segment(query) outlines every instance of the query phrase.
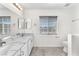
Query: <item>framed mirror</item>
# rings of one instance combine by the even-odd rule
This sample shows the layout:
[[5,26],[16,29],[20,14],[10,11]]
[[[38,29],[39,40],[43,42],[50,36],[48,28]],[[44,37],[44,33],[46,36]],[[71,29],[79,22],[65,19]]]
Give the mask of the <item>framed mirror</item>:
[[26,19],[20,18],[18,20],[18,29],[27,29],[27,22],[24,20]]
[[32,19],[27,19],[19,18],[18,21],[18,29],[30,29],[32,25],[31,20]]

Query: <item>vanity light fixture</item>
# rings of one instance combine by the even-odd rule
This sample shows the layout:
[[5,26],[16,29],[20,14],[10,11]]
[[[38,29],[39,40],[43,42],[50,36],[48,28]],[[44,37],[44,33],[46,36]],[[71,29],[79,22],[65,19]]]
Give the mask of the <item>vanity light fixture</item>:
[[20,11],[24,10],[23,9],[20,4],[16,3],[13,3],[14,6]]

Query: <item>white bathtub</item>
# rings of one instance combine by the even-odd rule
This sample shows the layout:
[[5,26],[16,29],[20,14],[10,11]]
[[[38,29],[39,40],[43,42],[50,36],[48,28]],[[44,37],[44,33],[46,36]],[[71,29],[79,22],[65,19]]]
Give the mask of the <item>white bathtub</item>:
[[72,34],[74,35],[69,34],[68,37],[68,56],[79,56],[79,34]]

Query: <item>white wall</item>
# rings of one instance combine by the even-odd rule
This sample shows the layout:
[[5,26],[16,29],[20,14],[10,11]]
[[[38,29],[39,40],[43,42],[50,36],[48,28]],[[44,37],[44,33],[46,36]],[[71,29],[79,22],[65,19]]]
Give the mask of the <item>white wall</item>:
[[[27,32],[33,32],[35,36],[34,42],[34,46],[37,47],[61,47],[62,46],[62,42],[66,37],[68,33],[71,33],[71,16],[70,9],[27,9],[29,10],[26,9],[24,13],[25,13],[26,18],[28,18],[32,20],[32,28],[25,30]],[[57,24],[57,34],[59,35],[40,35],[40,34],[39,30],[40,32],[39,27],[39,16],[58,16],[58,17],[57,21],[58,19]],[[0,9],[0,16],[11,16],[12,22],[15,24],[11,26],[13,27],[10,29],[12,29],[12,33],[15,33],[19,31],[17,27],[17,18],[20,16],[18,16],[14,13],[7,9]],[[60,38],[57,38],[58,37]]]
[[74,20],[72,23],[72,34],[79,34],[79,4],[74,4],[73,7],[72,12],[73,16],[72,14],[72,20]]
[[[72,34],[74,34],[72,37],[71,42],[72,44],[71,46],[72,50],[71,48],[72,52],[71,51],[72,54],[70,55],[77,56],[79,55],[79,51],[78,53],[79,49],[79,46],[78,48],[79,42],[79,2],[78,4],[76,3],[74,4],[73,5],[71,9],[72,15],[72,27],[71,25],[72,29],[71,27],[72,30]],[[75,35],[76,34],[78,35]],[[69,48],[69,50],[70,50],[70,49]]]
[[[29,9],[27,10],[26,8],[25,13],[26,18],[30,18],[32,21],[32,28],[26,31],[26,32],[29,31],[29,32],[32,31],[33,32],[35,36],[34,45],[36,47],[61,47],[62,46],[62,42],[64,38],[65,39],[68,33],[71,33],[71,14],[69,9]],[[57,34],[59,35],[40,35],[40,34],[39,30],[40,32],[39,25],[39,16],[58,16],[58,17],[57,21],[58,20],[57,24],[58,22],[57,27]],[[60,38],[55,38],[58,36]]]

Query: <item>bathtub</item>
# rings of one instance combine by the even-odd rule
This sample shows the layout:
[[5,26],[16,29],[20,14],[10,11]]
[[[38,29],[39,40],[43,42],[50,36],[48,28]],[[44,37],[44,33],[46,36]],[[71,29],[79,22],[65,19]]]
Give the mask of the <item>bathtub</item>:
[[79,34],[71,34],[73,35],[69,34],[68,37],[68,56],[79,56]]

